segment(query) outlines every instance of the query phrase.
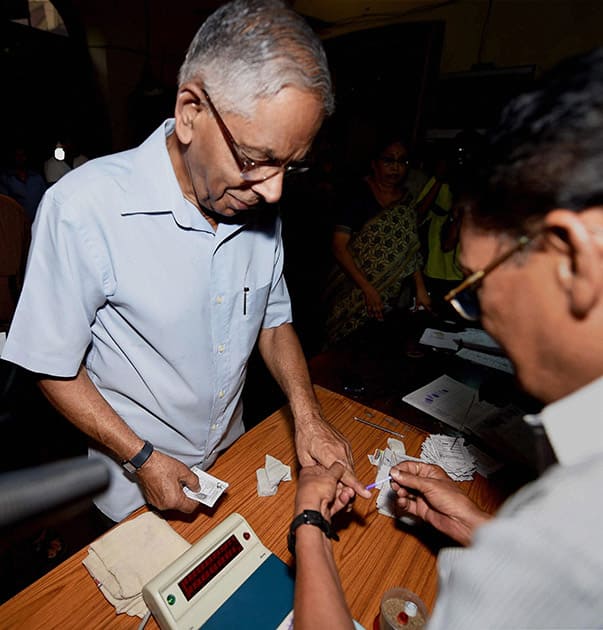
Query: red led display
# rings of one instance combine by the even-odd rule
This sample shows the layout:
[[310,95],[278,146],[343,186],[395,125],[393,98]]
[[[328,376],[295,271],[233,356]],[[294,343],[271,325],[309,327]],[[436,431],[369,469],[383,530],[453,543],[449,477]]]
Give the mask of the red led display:
[[178,584],[188,602],[235,558],[238,554],[242,552],[243,547],[235,535],[233,534],[198,565],[185,576]]

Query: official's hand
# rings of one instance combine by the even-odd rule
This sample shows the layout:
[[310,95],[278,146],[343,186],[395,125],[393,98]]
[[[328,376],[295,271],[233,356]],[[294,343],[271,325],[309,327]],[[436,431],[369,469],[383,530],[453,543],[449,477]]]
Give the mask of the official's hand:
[[136,473],[137,481],[143,492],[148,503],[163,511],[172,509],[185,513],[191,513],[198,507],[199,503],[187,497],[182,490],[185,485],[193,491],[198,491],[200,486],[198,477],[182,462],[156,450],[154,450],[148,460]]
[[384,305],[380,294],[372,285],[368,285],[363,291],[366,306],[369,317],[379,320],[383,320],[383,311]]
[[335,462],[327,469],[319,464],[301,468],[299,476],[295,504],[295,511],[296,515],[307,509],[320,511],[326,519],[330,520],[331,516],[347,505],[354,498],[354,490],[342,484],[341,479],[346,470],[340,462]]
[[353,458],[351,447],[347,439],[332,426],[320,417],[316,417],[309,421],[297,421],[295,438],[297,454],[300,464],[304,467],[320,464],[326,468],[330,468],[337,461],[345,467],[341,477],[341,483],[350,488],[357,494],[365,498],[370,498],[371,494],[355,476]]
[[391,486],[397,495],[397,504],[403,510],[422,519],[463,545],[469,544],[476,528],[491,518],[489,514],[479,509],[446,474],[439,466],[406,461],[394,466],[390,472],[392,477]]

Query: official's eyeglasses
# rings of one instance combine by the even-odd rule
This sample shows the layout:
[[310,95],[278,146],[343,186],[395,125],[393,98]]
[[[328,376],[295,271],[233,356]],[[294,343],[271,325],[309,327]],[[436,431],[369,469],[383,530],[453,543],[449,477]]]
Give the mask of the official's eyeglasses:
[[239,169],[242,179],[249,181],[260,182],[268,179],[280,173],[287,175],[308,171],[309,165],[304,163],[288,163],[285,161],[275,159],[259,160],[255,160],[249,157],[242,152],[215,106],[206,90],[202,89],[204,95],[211,111],[220,129],[226,143]]
[[514,245],[499,256],[482,269],[476,271],[470,275],[462,282],[445,296],[444,300],[450,303],[454,308],[456,312],[464,318],[471,321],[476,321],[480,319],[481,314],[479,300],[477,293],[480,284],[486,276],[512,256],[519,251],[523,250],[534,238],[534,236],[523,235],[517,239]]

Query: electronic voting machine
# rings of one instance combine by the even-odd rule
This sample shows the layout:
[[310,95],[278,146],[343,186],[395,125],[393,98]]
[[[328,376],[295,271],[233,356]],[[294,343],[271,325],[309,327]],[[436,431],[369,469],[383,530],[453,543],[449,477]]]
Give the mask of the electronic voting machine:
[[294,597],[294,581],[289,567],[266,548],[242,516],[234,512],[142,588],[143,598],[162,630],[187,630],[191,629],[218,630],[241,628],[248,630],[265,630],[287,628]]

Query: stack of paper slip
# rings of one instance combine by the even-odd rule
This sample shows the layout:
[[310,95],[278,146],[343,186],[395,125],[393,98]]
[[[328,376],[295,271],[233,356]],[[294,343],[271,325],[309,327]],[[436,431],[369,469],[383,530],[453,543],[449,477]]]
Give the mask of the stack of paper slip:
[[463,438],[450,436],[439,434],[433,434],[427,437],[421,447],[421,459],[425,462],[438,465],[447,473],[449,477],[456,481],[473,480],[473,474],[476,470],[476,462],[474,456],[465,445]]

